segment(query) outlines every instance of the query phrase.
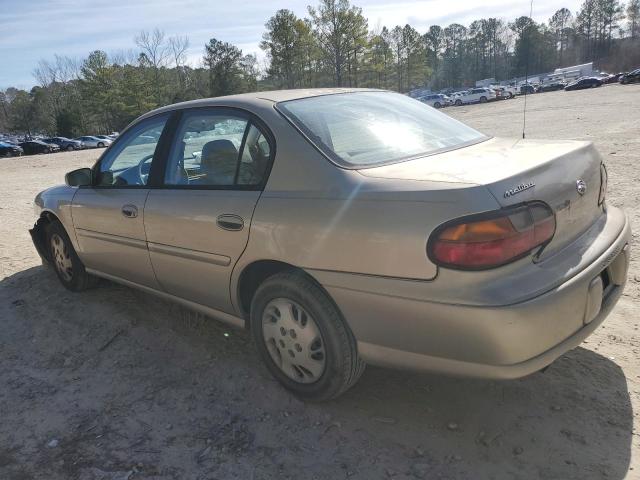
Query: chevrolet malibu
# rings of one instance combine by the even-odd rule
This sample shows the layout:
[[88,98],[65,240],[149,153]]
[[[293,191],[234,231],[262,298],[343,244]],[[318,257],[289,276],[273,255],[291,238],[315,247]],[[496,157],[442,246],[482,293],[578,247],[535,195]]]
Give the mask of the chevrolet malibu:
[[341,394],[356,382],[367,364],[406,368],[482,378],[512,379],[540,371],[569,349],[576,347],[601,324],[624,290],[629,260],[630,227],[624,212],[606,204],[607,172],[598,153],[589,142],[498,139],[489,137],[417,101],[395,93],[371,90],[324,89],[263,92],[180,103],[149,112],[132,123],[102,155],[94,166],[67,173],[65,186],[52,187],[35,198],[37,220],[31,232],[37,251],[54,269],[62,285],[73,291],[82,291],[104,278],[155,294],[252,332],[258,353],[274,377],[293,393],[310,400],[328,400]]

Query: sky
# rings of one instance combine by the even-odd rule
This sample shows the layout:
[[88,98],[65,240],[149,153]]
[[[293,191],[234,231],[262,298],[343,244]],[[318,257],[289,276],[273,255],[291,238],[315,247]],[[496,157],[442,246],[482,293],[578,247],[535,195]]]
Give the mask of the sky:
[[[278,2],[253,0],[0,0],[0,90],[8,87],[29,88],[37,83],[32,74],[40,59],[52,59],[55,54],[84,59],[91,51],[99,49],[111,53],[135,49],[134,38],[141,30],[152,30],[157,27],[169,35],[189,36],[190,46],[188,53],[191,64],[197,65],[201,59],[205,44],[212,37],[235,44],[246,53],[256,53],[259,59],[265,58],[259,47],[265,23],[279,8],[288,8],[299,16],[307,16],[307,5],[317,3],[309,0],[282,0]],[[477,18],[498,17],[510,20],[518,16],[529,14],[530,0],[421,0],[357,0],[353,1],[368,19],[370,28],[410,24],[422,33],[432,24],[444,26],[454,22],[466,25]],[[564,6],[575,12],[581,4],[581,0],[533,0],[533,18],[538,21],[546,20],[558,9]]]

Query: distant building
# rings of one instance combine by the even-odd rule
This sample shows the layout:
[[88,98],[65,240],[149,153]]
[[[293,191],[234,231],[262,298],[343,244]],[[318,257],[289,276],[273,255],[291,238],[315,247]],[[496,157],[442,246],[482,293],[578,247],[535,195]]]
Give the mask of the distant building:
[[561,68],[555,69],[553,73],[548,74],[547,81],[553,81],[566,80],[564,81],[574,80],[581,77],[594,75],[593,62],[589,62],[584,64]]
[[557,81],[571,81],[584,76],[590,76],[594,75],[593,62],[589,62],[589,63],[556,69],[552,72],[548,73],[537,73],[531,74],[525,77],[523,76],[500,82],[503,85],[510,85],[521,86],[527,83],[532,84],[544,84]]

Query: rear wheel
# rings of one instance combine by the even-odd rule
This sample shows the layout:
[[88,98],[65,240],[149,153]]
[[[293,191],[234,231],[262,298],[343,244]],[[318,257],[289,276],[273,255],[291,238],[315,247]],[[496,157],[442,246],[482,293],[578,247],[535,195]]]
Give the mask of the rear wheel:
[[58,221],[53,221],[46,226],[46,236],[49,253],[49,258],[60,281],[65,288],[75,292],[79,292],[96,285],[98,281],[97,277],[92,276],[87,273],[83,264],[77,255],[69,238],[63,226]]
[[67,151],[73,151],[74,149],[75,148],[71,145],[68,145],[66,148]]
[[439,102],[435,102],[434,105],[434,106],[436,109],[440,109],[441,108],[441,104]]
[[458,98],[455,102],[456,107],[457,106],[461,106],[462,105],[462,101],[459,99]]
[[104,143],[102,142],[98,142],[97,147],[100,148],[104,147]]
[[259,354],[274,377],[286,388],[303,399],[315,401],[329,400],[337,397],[357,382],[364,370],[365,364],[359,359],[354,338],[335,305],[323,290],[304,274],[294,271],[274,275],[266,280],[258,289],[252,301],[250,318],[252,334]]
[[480,98],[480,103],[485,103],[487,102],[487,98],[483,96],[481,97]]

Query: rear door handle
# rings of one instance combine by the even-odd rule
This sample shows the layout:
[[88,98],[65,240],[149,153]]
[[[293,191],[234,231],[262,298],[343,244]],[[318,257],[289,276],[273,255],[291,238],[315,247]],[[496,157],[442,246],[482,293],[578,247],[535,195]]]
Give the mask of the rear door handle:
[[239,231],[243,229],[244,225],[244,221],[240,216],[231,214],[223,214],[218,216],[216,222],[219,227],[225,230],[234,231]]
[[123,215],[124,216],[128,218],[136,218],[138,215],[138,210],[136,206],[134,205],[127,204],[122,207],[121,211]]

